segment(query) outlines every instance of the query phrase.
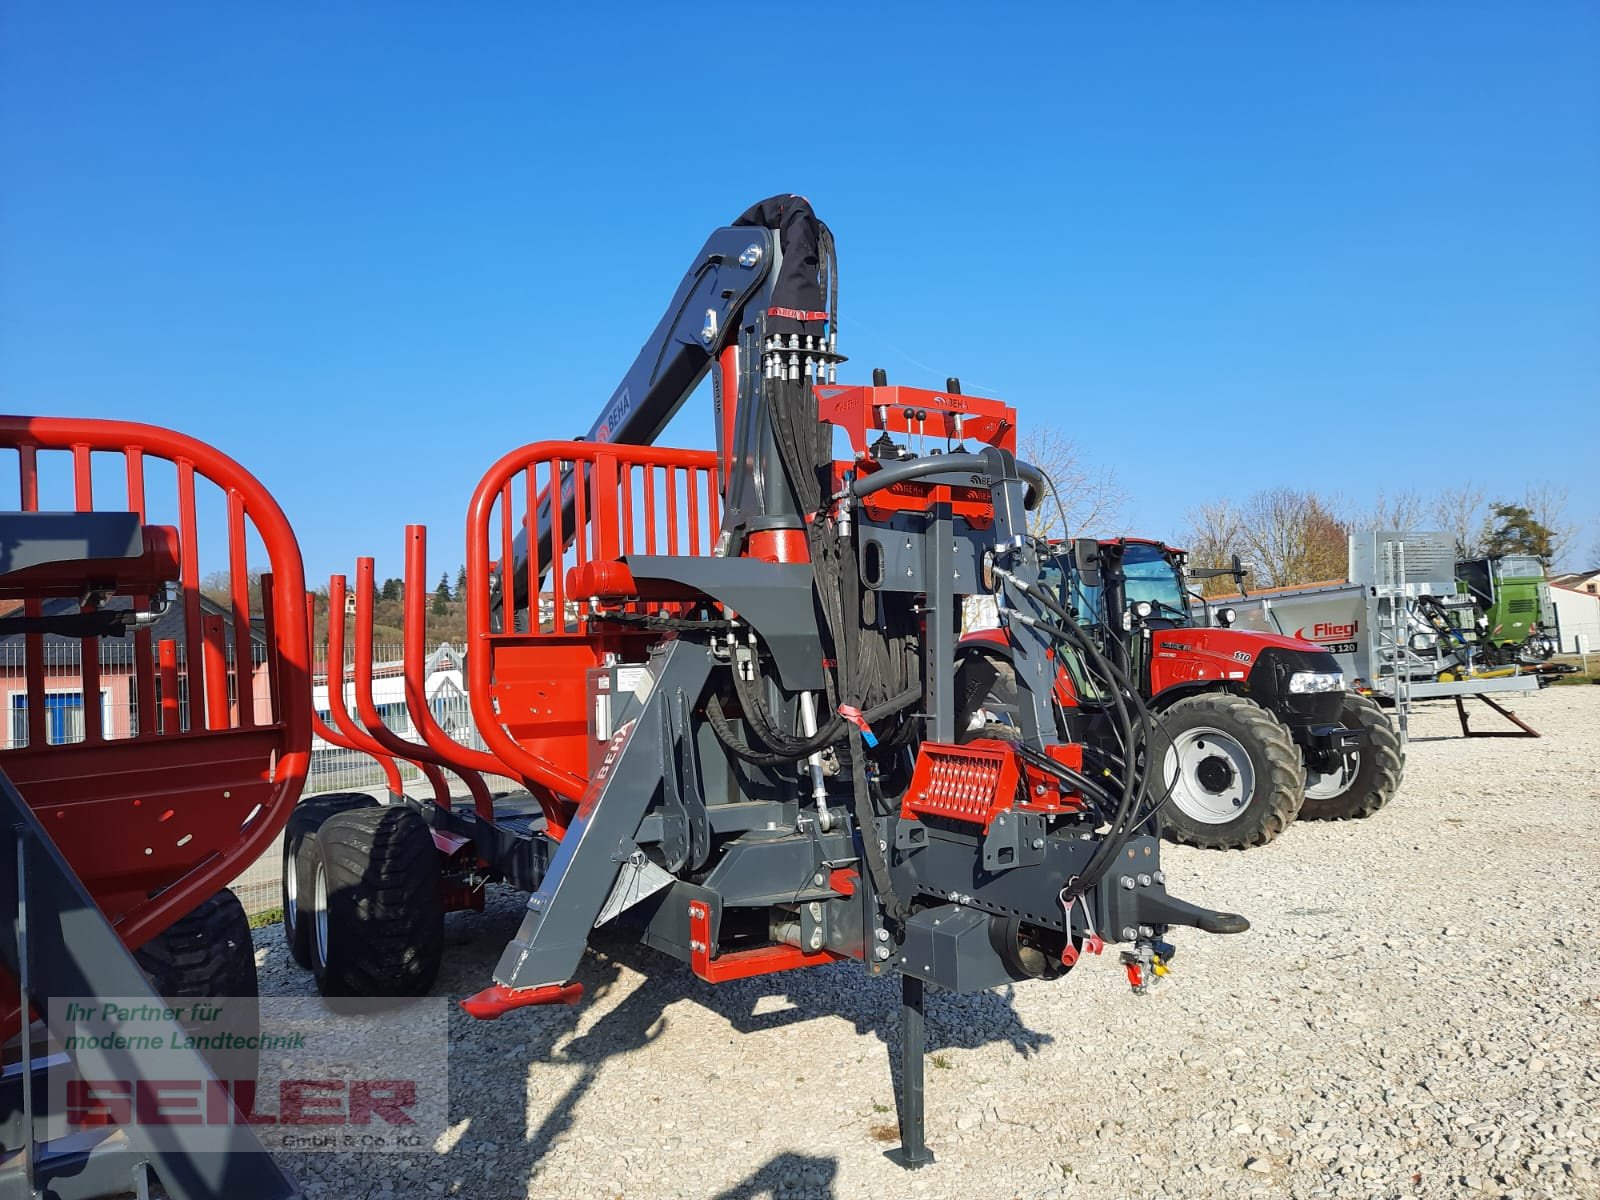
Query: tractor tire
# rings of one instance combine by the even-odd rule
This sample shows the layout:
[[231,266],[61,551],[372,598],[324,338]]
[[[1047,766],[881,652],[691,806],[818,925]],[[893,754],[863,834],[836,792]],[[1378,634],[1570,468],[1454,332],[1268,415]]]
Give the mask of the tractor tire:
[[[1020,695],[1015,667],[1001,654],[967,650],[958,660],[954,676],[955,740],[958,745],[981,739],[1016,740],[1022,735],[1019,720]],[[1057,736],[1069,741],[1067,724],[1059,702],[1052,697],[1051,708]]]
[[[223,1000],[220,1014],[214,1022],[179,1022],[201,1034],[230,1033],[242,1039],[253,1039],[260,1033],[259,992],[254,950],[248,918],[237,896],[226,887],[136,950],[134,958],[158,994],[167,1001],[207,999]],[[233,1083],[230,1090],[238,1107],[247,1114],[253,1107],[259,1070],[259,1048],[201,1051],[219,1076]]]
[[302,967],[309,969],[311,965],[309,928],[303,917],[308,910],[311,881],[311,847],[322,824],[336,814],[360,808],[377,807],[377,800],[365,793],[329,793],[301,800],[292,812],[286,825],[283,842],[281,885],[282,891],[283,927],[286,945],[293,960]]
[[1356,754],[1353,766],[1341,772],[1323,774],[1307,771],[1304,802],[1300,814],[1304,819],[1335,820],[1366,818],[1381,810],[1397,792],[1403,774],[1404,756],[1399,739],[1386,713],[1371,698],[1352,692],[1346,695],[1339,719],[1347,727],[1363,729],[1367,736],[1366,745]]
[[1153,760],[1161,765],[1159,787],[1168,791],[1160,814],[1164,833],[1169,840],[1208,848],[1241,849],[1268,844],[1292,823],[1301,808],[1304,776],[1300,753],[1287,728],[1270,712],[1244,697],[1220,692],[1184,697],[1159,713],[1151,751]]
[[955,730],[957,744],[963,744],[981,738],[1016,738],[1019,732],[1015,724],[1019,693],[1014,667],[1000,655],[977,652],[964,655],[958,662],[954,676]]
[[427,825],[415,811],[399,805],[351,810],[328,818],[317,834],[311,853],[311,960],[319,992],[327,997],[407,997],[427,994],[437,977],[443,950],[443,910],[439,855]]

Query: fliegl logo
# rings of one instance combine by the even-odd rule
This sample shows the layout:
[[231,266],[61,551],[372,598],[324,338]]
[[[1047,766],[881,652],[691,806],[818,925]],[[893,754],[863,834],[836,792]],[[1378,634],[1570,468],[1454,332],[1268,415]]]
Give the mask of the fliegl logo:
[[617,429],[631,411],[631,395],[625,386],[619,392],[606,411],[594,434],[594,440],[601,442],[610,442],[613,431]]
[[1310,627],[1310,633],[1303,627],[1297,630],[1294,636],[1300,639],[1320,642],[1349,640],[1354,637],[1359,626],[1359,621],[1346,624],[1334,623],[1317,623]]

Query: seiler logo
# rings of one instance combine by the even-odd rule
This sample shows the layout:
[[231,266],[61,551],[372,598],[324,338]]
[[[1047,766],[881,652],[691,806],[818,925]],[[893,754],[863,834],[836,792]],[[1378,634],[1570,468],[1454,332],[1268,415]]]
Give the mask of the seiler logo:
[[1312,626],[1309,634],[1303,626],[1293,636],[1304,640],[1319,641],[1341,641],[1353,638],[1359,626],[1359,622],[1352,622],[1348,624],[1330,623],[1317,623]]

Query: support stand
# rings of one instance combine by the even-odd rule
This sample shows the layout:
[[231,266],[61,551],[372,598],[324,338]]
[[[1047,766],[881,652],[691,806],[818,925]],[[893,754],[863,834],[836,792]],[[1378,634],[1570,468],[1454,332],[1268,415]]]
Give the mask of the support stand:
[[924,983],[921,978],[906,974],[902,976],[902,1004],[900,1026],[901,1077],[897,1100],[901,1146],[886,1152],[886,1157],[903,1167],[914,1169],[933,1162],[934,1157],[925,1144],[924,1113],[924,1062],[926,1046]]
[[1484,694],[1473,694],[1476,698],[1510,722],[1518,727],[1517,731],[1506,730],[1492,731],[1474,730],[1469,727],[1469,722],[1463,695],[1454,696],[1455,703],[1464,737],[1540,737],[1540,733],[1518,717],[1513,711],[1503,707]]

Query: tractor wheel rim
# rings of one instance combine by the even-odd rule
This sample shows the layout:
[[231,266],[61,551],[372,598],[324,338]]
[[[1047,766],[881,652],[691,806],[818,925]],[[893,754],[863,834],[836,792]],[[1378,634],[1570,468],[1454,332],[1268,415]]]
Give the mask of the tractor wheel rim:
[[287,930],[292,937],[298,924],[297,906],[298,902],[298,873],[295,855],[284,855],[282,889],[284,904],[283,919]]
[[1203,824],[1220,825],[1237,819],[1247,808],[1255,790],[1256,771],[1250,756],[1238,739],[1215,727],[1196,727],[1184,731],[1173,738],[1164,760],[1164,778],[1171,786],[1171,802],[1188,817]]
[[1306,784],[1304,794],[1307,799],[1318,800],[1332,799],[1345,793],[1351,785],[1359,771],[1360,763],[1360,753],[1354,753],[1344,760],[1340,768],[1326,773],[1316,771],[1308,767],[1306,771]]
[[327,888],[326,876],[323,864],[318,860],[314,865],[313,880],[312,913],[317,962],[325,966],[327,961],[328,949]]

